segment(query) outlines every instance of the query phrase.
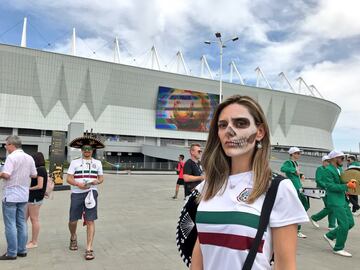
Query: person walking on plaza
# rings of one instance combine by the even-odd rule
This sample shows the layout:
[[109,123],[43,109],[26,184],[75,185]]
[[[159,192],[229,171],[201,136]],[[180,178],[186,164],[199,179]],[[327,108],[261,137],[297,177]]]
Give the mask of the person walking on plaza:
[[189,196],[194,189],[194,188],[204,180],[204,176],[200,161],[201,155],[202,154],[201,145],[195,143],[190,146],[190,159],[189,159],[185,162],[184,167],[183,176],[185,184],[184,186],[185,190],[185,196]]
[[[310,220],[314,227],[319,228],[320,226],[317,222],[322,219],[328,216],[328,229],[331,230],[335,228],[336,221],[333,213],[330,212],[329,209],[327,205],[327,195],[324,195],[326,196],[321,199],[323,199],[324,207],[321,211],[311,216]],[[326,188],[324,181],[324,171],[329,164],[329,157],[325,154],[322,158],[322,166],[318,167],[316,171],[315,178],[316,183],[318,188],[325,190]]]
[[3,180],[3,188],[2,207],[3,219],[5,227],[5,233],[7,244],[7,251],[4,255],[0,256],[0,260],[14,260],[18,257],[27,257],[27,252],[26,245],[28,236],[25,213],[29,195],[29,190],[31,179],[37,177],[37,173],[34,161],[32,157],[24,152],[21,148],[22,146],[21,139],[15,135],[11,135],[6,138],[5,147],[9,155],[7,157],[0,176]]
[[[309,208],[309,204],[306,197],[301,193],[302,184],[301,182],[301,178],[300,167],[298,163],[298,161],[300,158],[301,154],[301,150],[297,147],[291,147],[288,152],[290,156],[289,160],[285,161],[282,165],[281,169],[281,172],[285,173],[287,178],[289,178],[292,182],[297,192],[299,198],[306,212]],[[306,238],[307,236],[301,232],[301,225],[299,225],[298,228],[298,237],[301,238]]]
[[40,230],[39,213],[41,205],[42,205],[46,190],[47,184],[48,175],[45,166],[45,160],[43,155],[41,152],[37,152],[32,156],[34,160],[37,171],[37,177],[31,179],[31,183],[28,202],[27,207],[27,212],[26,217],[27,221],[30,218],[32,229],[32,234],[31,241],[28,242],[26,246],[29,249],[38,247],[38,238]]
[[[184,155],[180,154],[179,157],[179,161],[176,168],[176,171],[178,175],[178,177],[176,185],[175,194],[172,198],[175,199],[177,199],[178,194],[180,185],[184,186],[183,172],[184,170]],[[185,187],[184,190],[184,197],[186,196],[185,193]]]
[[[348,197],[349,197],[349,201],[352,205],[352,214],[355,216],[359,216],[360,214],[360,207],[358,201],[358,195],[353,195],[349,194]],[[360,170],[360,162],[357,161],[355,156],[353,155],[348,155],[347,158],[347,167],[348,169],[353,168],[359,168]]]
[[[276,269],[292,270],[296,269],[296,258],[297,224],[308,221],[307,215],[290,180],[272,173],[269,163],[270,153],[270,133],[266,118],[259,104],[250,97],[236,95],[227,99],[217,107],[211,123],[207,142],[202,159],[206,179],[196,188],[201,194],[196,216],[196,225],[198,236],[193,249],[191,260],[191,270],[209,270],[242,269],[265,270],[273,269],[269,262],[274,251]],[[275,178],[281,178],[270,214],[269,220],[263,222],[264,205],[268,192],[274,194],[272,189]],[[257,238],[260,243],[255,250],[255,254],[250,251]],[[259,239],[257,235],[265,222],[264,235]],[[253,263],[248,264],[251,258]]]
[[350,190],[356,188],[356,181],[350,181],[346,184],[341,181],[340,176],[340,168],[344,160],[344,153],[339,151],[333,150],[328,155],[330,164],[326,167],[323,177],[327,194],[327,204],[330,211],[335,217],[338,223],[337,227],[324,235],[325,241],[326,239],[335,254],[347,257],[353,256],[348,252],[344,250],[346,240],[348,235],[348,231],[354,226],[354,220],[347,201],[345,193]]
[[[85,255],[85,260],[91,260],[95,258],[93,248],[93,243],[95,232],[95,221],[97,218],[97,211],[98,205],[97,200],[98,194],[97,189],[97,185],[102,184],[104,180],[102,164],[99,160],[92,158],[93,150],[103,148],[105,147],[101,141],[94,137],[88,135],[74,139],[69,145],[70,147],[77,148],[81,148],[82,153],[82,157],[72,161],[67,172],[67,181],[71,186],[71,197],[70,214],[68,227],[71,235],[69,249],[73,251],[78,250],[77,233],[76,234],[78,220],[84,215],[84,219],[87,227],[87,241]],[[90,198],[89,205],[87,200]]]

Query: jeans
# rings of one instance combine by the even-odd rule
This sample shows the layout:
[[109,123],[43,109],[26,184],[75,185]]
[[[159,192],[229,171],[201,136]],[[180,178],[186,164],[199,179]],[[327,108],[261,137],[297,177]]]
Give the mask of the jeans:
[[27,226],[25,218],[25,209],[27,202],[20,202],[22,203],[14,202],[8,202],[4,201],[6,202],[2,202],[2,207],[3,217],[5,228],[5,234],[7,242],[7,255],[13,257],[17,256],[18,253],[26,253],[26,246],[28,235],[27,230]]

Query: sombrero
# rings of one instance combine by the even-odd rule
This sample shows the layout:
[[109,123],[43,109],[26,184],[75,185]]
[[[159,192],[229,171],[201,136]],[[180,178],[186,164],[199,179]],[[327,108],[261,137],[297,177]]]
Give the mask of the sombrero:
[[90,133],[86,132],[84,136],[73,139],[70,143],[69,146],[73,148],[83,148],[81,147],[85,145],[89,145],[91,146],[95,149],[98,149],[105,148],[105,146],[103,142],[98,138],[97,138],[95,134]]

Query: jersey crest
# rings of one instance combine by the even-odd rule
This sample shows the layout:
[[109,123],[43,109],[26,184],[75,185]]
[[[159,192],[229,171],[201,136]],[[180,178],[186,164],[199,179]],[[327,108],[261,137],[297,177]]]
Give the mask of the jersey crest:
[[250,188],[245,188],[244,190],[240,192],[240,193],[237,197],[237,201],[242,202],[247,202],[247,200],[251,193],[252,189]]

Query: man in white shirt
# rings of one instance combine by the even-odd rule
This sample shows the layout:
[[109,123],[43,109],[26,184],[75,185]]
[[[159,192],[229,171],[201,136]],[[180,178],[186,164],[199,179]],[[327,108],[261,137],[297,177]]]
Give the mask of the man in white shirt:
[[3,186],[2,209],[5,228],[5,234],[7,242],[7,251],[4,255],[0,256],[0,260],[14,260],[18,257],[26,257],[27,253],[26,247],[27,239],[27,228],[25,216],[26,205],[28,201],[31,178],[37,177],[37,172],[33,158],[21,149],[22,144],[20,138],[15,135],[6,137],[5,147],[9,155],[7,157],[0,176],[4,181]]
[[[77,236],[76,232],[78,220],[82,218],[83,212],[87,228],[87,243],[85,255],[85,260],[91,260],[95,258],[93,252],[93,242],[95,231],[95,221],[97,218],[97,196],[98,198],[97,185],[98,185],[104,182],[102,163],[98,160],[92,158],[93,150],[96,148],[104,148],[104,144],[101,141],[89,136],[77,138],[70,143],[70,147],[77,148],[81,148],[82,152],[82,157],[72,161],[67,172],[67,181],[71,186],[71,201],[69,223],[69,228],[71,236],[69,249],[74,251],[78,249],[77,242]],[[91,191],[96,204],[90,207],[86,205],[85,200]]]

